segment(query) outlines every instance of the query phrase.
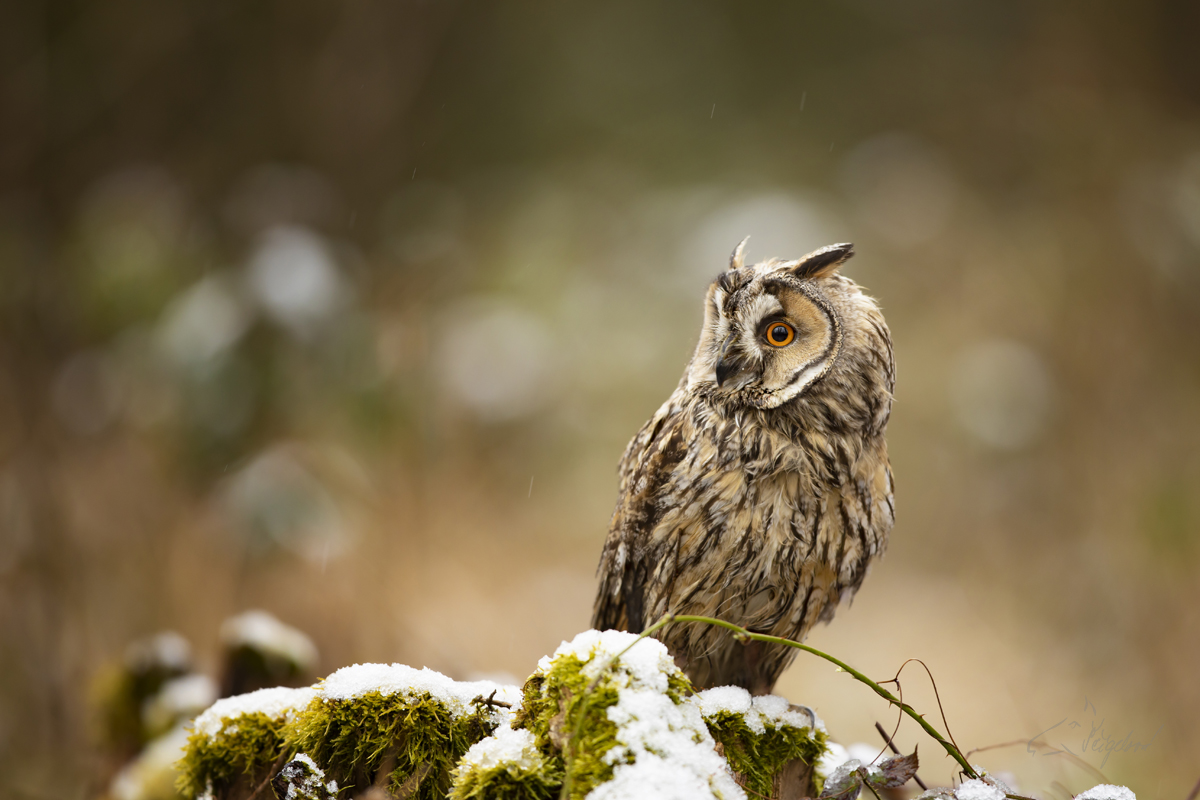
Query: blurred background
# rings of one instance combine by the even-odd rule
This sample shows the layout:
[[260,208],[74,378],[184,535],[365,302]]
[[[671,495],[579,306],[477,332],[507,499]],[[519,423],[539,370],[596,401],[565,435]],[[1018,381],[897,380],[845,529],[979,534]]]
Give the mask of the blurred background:
[[[0,796],[85,798],[96,791],[95,722],[88,703],[95,676],[135,639],[166,629],[184,635],[201,662],[216,660],[223,618],[262,607],[315,640],[321,675],[354,661],[405,661],[461,677],[502,673],[523,680],[541,656],[588,625],[596,564],[616,492],[615,466],[626,442],[674,388],[698,333],[704,289],[747,233],[750,258],[796,257],[830,242],[855,241],[859,255],[843,270],[881,300],[894,337],[899,379],[890,433],[898,516],[889,551],[851,607],[809,640],[882,680],[913,656],[933,670],[953,735],[973,760],[1043,797],[1066,797],[1106,778],[1148,797],[1185,798],[1200,768],[1200,112],[1200,6],[1184,0],[1036,3],[856,0],[740,5],[713,2],[471,3],[364,0],[224,3],[16,1],[0,14]],[[815,706],[838,741],[880,743],[872,724],[896,719],[878,699],[822,662],[801,657],[778,690]],[[919,741],[926,783],[949,783],[953,766],[908,722],[896,737],[906,750]],[[911,664],[902,675],[905,698],[937,718],[929,681]]]

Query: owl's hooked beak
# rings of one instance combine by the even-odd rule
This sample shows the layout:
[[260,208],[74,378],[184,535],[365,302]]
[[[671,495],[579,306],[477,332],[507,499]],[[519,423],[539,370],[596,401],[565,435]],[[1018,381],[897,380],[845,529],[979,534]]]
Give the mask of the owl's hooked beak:
[[735,351],[730,354],[730,349],[736,337],[730,334],[722,343],[715,366],[716,386],[721,387],[731,378],[736,377],[747,371],[750,365]]

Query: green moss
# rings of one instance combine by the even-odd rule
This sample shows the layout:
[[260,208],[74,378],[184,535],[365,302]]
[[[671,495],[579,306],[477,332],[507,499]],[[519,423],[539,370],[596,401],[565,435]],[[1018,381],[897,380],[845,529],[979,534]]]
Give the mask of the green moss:
[[564,765],[564,780],[569,779],[571,786],[570,800],[580,800],[594,787],[612,778],[613,766],[602,761],[604,754],[617,744],[617,727],[606,716],[605,709],[618,703],[618,692],[609,676],[588,692],[592,679],[582,674],[585,663],[572,654],[556,657],[546,674],[535,674],[524,686],[524,703],[516,716],[514,727],[527,729],[533,734],[540,750],[550,759],[561,760]]
[[[560,794],[563,774],[561,760],[546,758],[536,747],[530,734],[524,731],[504,731],[505,736],[482,741],[462,760],[454,772],[450,800],[551,800]],[[482,753],[477,748],[485,748]]]
[[725,756],[733,770],[744,777],[746,788],[751,792],[765,796],[771,795],[774,777],[785,764],[797,758],[808,764],[814,764],[825,751],[826,734],[807,728],[799,728],[788,725],[776,726],[769,722],[764,723],[764,732],[756,733],[749,727],[741,714],[725,711],[704,717],[712,737],[723,746]]
[[[540,750],[550,761],[563,763],[564,782],[570,783],[570,800],[579,800],[598,785],[612,779],[614,766],[604,761],[605,754],[618,744],[617,726],[608,719],[606,710],[618,703],[618,686],[629,680],[619,662],[609,667],[594,687],[595,672],[583,669],[589,664],[570,653],[555,658],[545,672],[536,673],[525,683],[523,704],[516,716],[513,727],[527,729],[533,734]],[[668,694],[677,705],[693,690],[682,673],[668,675]]]
[[315,699],[288,728],[288,745],[293,750],[309,754],[341,787],[365,787],[375,782],[381,770],[389,770],[388,787],[394,794],[428,800],[445,797],[449,789],[451,769],[470,746],[491,733],[496,723],[481,711],[456,718],[444,705],[426,693],[412,695],[372,691],[351,699]]
[[286,725],[285,719],[271,717],[261,712],[254,712],[240,715],[226,723],[220,733],[211,737],[199,732],[190,734],[184,756],[179,763],[178,789],[185,798],[195,798],[210,787],[217,798],[225,795],[233,784],[241,777],[262,779],[278,758],[285,745],[284,729]]
[[451,800],[551,800],[559,794],[561,787],[561,780],[536,770],[524,771],[500,768],[482,773],[473,772],[461,785],[456,785],[450,796]]

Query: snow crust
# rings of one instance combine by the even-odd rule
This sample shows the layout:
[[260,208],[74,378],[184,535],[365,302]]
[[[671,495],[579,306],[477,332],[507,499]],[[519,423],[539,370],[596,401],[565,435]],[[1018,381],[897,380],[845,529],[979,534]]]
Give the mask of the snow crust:
[[969,779],[962,782],[956,789],[954,793],[955,800],[1004,800],[1005,792],[998,787],[977,779]]
[[[625,631],[584,631],[570,642],[564,642],[551,657],[541,659],[538,669],[548,673],[556,658],[571,655],[585,662],[582,675],[594,679],[611,666],[607,675],[619,698],[616,704],[606,709],[607,718],[617,727],[616,744],[602,758],[614,767],[613,779],[596,787],[588,795],[588,800],[699,800],[703,798],[745,799],[745,792],[735,783],[726,761],[718,755],[698,706],[690,701],[676,705],[667,694],[669,676],[681,674],[663,643],[648,638],[638,641],[637,635]],[[633,646],[614,664],[614,658],[634,642]]]
[[699,706],[702,715],[709,717],[724,712],[739,715],[744,719],[750,730],[756,734],[765,733],[767,723],[775,727],[814,728],[818,731],[826,732],[825,725],[813,711],[811,718],[807,712],[794,710],[787,699],[779,696],[771,695],[753,697],[742,687],[726,686],[717,687],[700,692],[691,700]]
[[318,695],[314,687],[297,688],[275,687],[260,690],[219,700],[196,718],[193,727],[196,732],[213,739],[228,727],[236,725],[237,717],[258,712],[274,719],[284,718],[304,709]]
[[180,718],[190,718],[212,705],[217,698],[218,692],[215,682],[206,675],[192,674],[170,680],[163,685],[159,692],[145,702],[142,709],[142,717],[145,724],[152,729],[162,730]]
[[1076,796],[1075,800],[1137,800],[1134,792],[1123,786],[1108,784],[1102,784],[1091,788]]
[[472,769],[487,771],[503,766],[510,766],[520,770],[534,770],[542,763],[542,757],[536,746],[535,738],[531,732],[523,729],[515,730],[506,725],[501,725],[492,735],[481,740],[470,747],[459,762],[457,769],[461,771]]
[[822,775],[828,778],[841,766],[851,760],[856,760],[862,764],[873,764],[881,755],[879,747],[863,743],[854,743],[847,747],[835,742],[826,741],[826,751],[817,763],[817,771]]
[[313,668],[317,659],[317,649],[309,637],[299,630],[285,624],[269,613],[261,610],[252,610],[226,620],[221,627],[221,640],[229,647],[247,646],[261,652],[277,654],[295,664],[303,670]]
[[182,635],[173,631],[165,631],[134,642],[127,649],[125,655],[126,665],[135,672],[143,671],[154,666],[160,666],[182,672],[190,668],[191,660],[191,646]]
[[[504,685],[490,681],[459,682],[428,668],[417,669],[401,664],[356,664],[338,670],[329,676],[318,687],[319,696],[327,700],[350,700],[376,691],[385,696],[399,693],[407,698],[416,699],[425,692],[443,704],[456,720],[475,711],[470,701],[479,696],[486,698],[494,691],[497,699],[518,706],[523,698],[519,687]],[[494,711],[506,718],[512,714],[511,710],[498,707]]]

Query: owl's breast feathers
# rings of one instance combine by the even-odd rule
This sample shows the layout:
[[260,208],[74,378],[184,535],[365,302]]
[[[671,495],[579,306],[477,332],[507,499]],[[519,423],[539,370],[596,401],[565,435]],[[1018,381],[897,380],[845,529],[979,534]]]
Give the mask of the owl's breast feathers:
[[[882,428],[888,415],[869,408],[865,418],[827,396],[819,415],[810,408],[794,414],[744,409],[726,413],[681,387],[631,441],[620,463],[620,495],[599,566],[600,582],[592,627],[639,631],[668,612],[719,617],[754,630],[795,639],[803,638],[816,622],[831,618],[839,600],[850,597],[863,581],[869,561],[884,550],[893,521],[892,480]],[[661,636],[697,684],[745,683],[752,678],[768,690],[796,651],[783,648],[753,655],[752,664],[740,663],[746,648],[728,646],[728,633],[708,626],[674,625]]]

